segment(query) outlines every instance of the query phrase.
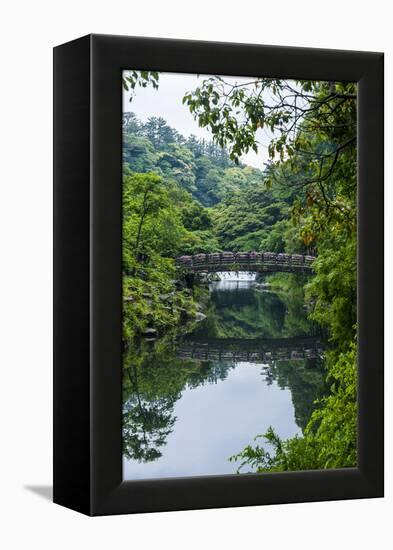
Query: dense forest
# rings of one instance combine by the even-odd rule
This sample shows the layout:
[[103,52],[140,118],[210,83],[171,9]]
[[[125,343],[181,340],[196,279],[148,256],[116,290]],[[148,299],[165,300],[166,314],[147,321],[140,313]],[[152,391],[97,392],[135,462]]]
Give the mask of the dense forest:
[[231,161],[226,149],[191,135],[187,140],[161,118],[151,118],[144,124],[131,112],[124,114],[123,158],[124,162],[123,219],[124,234],[123,249],[124,292],[126,299],[125,341],[134,333],[142,333],[147,328],[163,331],[178,324],[187,317],[195,314],[199,299],[203,300],[203,289],[192,289],[196,296],[190,298],[190,289],[182,287],[175,274],[173,258],[180,255],[227,250],[240,251],[305,252],[309,250],[293,229],[289,211],[294,195],[285,185],[275,186],[268,189],[265,184],[265,173],[255,168]]
[[[144,123],[130,111],[123,114],[123,248],[124,346],[140,335],[161,335],[181,326],[184,331],[203,311],[208,297],[205,285],[190,285],[176,267],[174,258],[182,254],[221,251],[265,251],[316,254],[313,277],[280,273],[269,277],[270,283],[285,292],[305,292],[309,318],[325,329],[330,347],[326,354],[326,378],[330,391],[315,404],[301,436],[281,441],[273,427],[235,456],[242,461],[242,471],[272,471],[355,466],[356,460],[356,86],[352,84],[254,79],[249,86],[234,85],[216,76],[204,80],[199,88],[184,94],[184,108],[192,114],[199,125],[208,129],[213,137],[211,141],[181,135],[161,118],[150,118]],[[258,131],[270,130],[269,160],[261,170],[242,164],[241,157],[250,150],[259,151]],[[140,86],[159,86],[159,73],[135,72],[124,79],[124,86],[134,92]],[[270,94],[271,102],[266,101],[266,91]],[[267,451],[263,441],[270,443]]]

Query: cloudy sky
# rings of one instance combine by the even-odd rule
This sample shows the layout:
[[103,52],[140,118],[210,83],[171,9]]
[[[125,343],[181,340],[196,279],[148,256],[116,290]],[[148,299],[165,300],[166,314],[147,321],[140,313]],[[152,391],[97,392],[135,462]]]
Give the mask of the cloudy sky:
[[[173,73],[160,73],[159,82],[159,89],[155,90],[151,85],[146,88],[137,88],[134,98],[130,103],[130,92],[123,91],[123,111],[133,111],[139,119],[144,122],[151,116],[164,118],[170,126],[174,127],[179,132],[186,137],[192,134],[210,141],[212,136],[206,128],[200,128],[190,113],[187,106],[182,104],[182,99],[185,93],[193,90],[201,84],[206,75],[200,75]],[[252,151],[242,157],[244,163],[263,169],[264,163],[267,159],[267,147],[270,141],[269,136],[265,131],[259,130],[257,135],[259,143],[259,151],[257,155]],[[233,83],[250,82],[250,77],[226,77],[226,81]]]

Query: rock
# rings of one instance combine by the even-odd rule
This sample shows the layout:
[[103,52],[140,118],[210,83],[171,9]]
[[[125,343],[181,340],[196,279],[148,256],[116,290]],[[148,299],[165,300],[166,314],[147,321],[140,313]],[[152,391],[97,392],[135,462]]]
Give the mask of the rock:
[[170,297],[170,294],[159,294],[158,296],[159,300],[163,301],[167,301]]
[[177,288],[177,289],[181,289],[185,287],[185,282],[180,280],[175,279],[177,280],[172,280],[169,282]]
[[180,319],[184,321],[190,318],[190,312],[185,308],[180,307],[179,309],[178,307],[180,314]]
[[153,337],[153,336],[157,335],[157,330],[153,328],[146,328],[142,333],[143,336]]
[[258,289],[266,289],[271,287],[272,286],[268,283],[254,283],[254,287]]
[[206,315],[200,312],[197,312],[195,315],[195,319],[198,323],[199,322],[203,320],[207,317]]

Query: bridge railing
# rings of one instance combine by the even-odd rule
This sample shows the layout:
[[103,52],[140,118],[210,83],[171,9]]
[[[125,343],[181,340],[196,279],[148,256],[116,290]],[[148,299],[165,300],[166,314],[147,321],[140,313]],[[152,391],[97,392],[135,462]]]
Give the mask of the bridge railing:
[[307,255],[264,252],[217,252],[208,254],[203,253],[192,255],[184,255],[176,259],[179,266],[191,268],[207,265],[216,266],[223,266],[230,267],[238,264],[243,266],[247,264],[251,266],[260,265],[277,265],[296,266],[310,268],[316,257]]
[[250,361],[258,363],[268,363],[273,361],[315,359],[322,356],[323,350],[317,346],[304,349],[300,348],[296,349],[254,350],[238,350],[221,348],[207,347],[202,346],[196,347],[182,345],[177,348],[176,353],[179,358],[188,360],[213,361],[217,360],[240,361]]

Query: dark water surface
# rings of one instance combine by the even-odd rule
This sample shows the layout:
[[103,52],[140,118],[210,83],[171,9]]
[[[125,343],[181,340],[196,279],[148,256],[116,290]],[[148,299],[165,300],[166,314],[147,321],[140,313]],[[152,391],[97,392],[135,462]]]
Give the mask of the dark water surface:
[[155,343],[142,343],[138,349],[128,351],[124,357],[124,417],[123,432],[124,444],[123,479],[135,479],[227,474],[236,472],[237,464],[227,460],[272,426],[282,439],[301,434],[313,410],[313,401],[325,391],[323,365],[323,355],[317,328],[307,320],[301,291],[289,293],[275,293],[256,287],[253,277],[242,274],[241,280],[236,280],[236,274],[226,275],[223,280],[210,284],[210,300],[206,318],[190,333],[180,338],[163,339]]

